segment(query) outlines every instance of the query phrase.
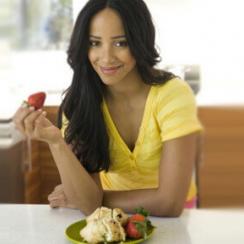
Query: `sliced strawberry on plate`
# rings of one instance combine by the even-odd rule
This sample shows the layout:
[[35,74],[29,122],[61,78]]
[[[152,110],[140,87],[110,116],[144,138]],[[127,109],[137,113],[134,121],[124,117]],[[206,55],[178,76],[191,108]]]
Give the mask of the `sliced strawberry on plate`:
[[145,221],[146,217],[144,215],[137,213],[133,215],[130,217],[131,222],[132,221],[136,221],[141,222]]
[[134,239],[145,238],[147,233],[147,229],[146,222],[144,221],[134,221],[129,218],[128,222],[125,229],[126,231],[127,236]]
[[136,211],[137,213],[132,215],[129,219],[125,228],[127,236],[128,237],[135,239],[144,238],[144,240],[147,236],[148,231],[151,227],[152,228],[151,222],[147,219],[148,213],[142,208],[138,208],[140,209],[136,209]]
[[46,93],[44,92],[37,92],[39,93],[35,93],[29,96],[27,102],[29,106],[31,106],[35,107],[36,110],[41,108],[44,104],[46,96]]

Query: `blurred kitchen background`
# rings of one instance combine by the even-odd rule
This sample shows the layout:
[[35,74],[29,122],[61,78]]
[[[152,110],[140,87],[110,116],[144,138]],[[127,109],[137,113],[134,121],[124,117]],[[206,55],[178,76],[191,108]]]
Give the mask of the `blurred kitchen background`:
[[[244,78],[242,74],[244,63],[244,34],[242,26],[244,22],[243,7],[243,0],[145,0],[152,14],[157,33],[156,42],[162,57],[159,67],[172,71],[187,81],[191,86],[196,95],[200,118],[205,128],[202,164],[201,168],[197,165],[196,171],[199,190],[200,207],[244,205],[244,156],[243,152],[244,144]],[[70,84],[72,75],[71,71],[66,61],[66,51],[73,25],[79,11],[87,1],[81,0],[1,0],[0,5],[0,202],[46,202],[46,196],[58,181],[57,172],[47,148],[41,143],[25,141],[14,129],[11,122],[11,118],[20,104],[30,94],[37,91],[45,91],[47,95],[46,108],[54,122],[57,108],[61,101],[62,93]]]
[[[205,0],[145,0],[152,13],[157,31],[157,44],[162,56],[162,61],[159,66],[169,68],[193,83],[198,83],[201,88],[197,95],[198,104],[240,104],[244,102],[244,97],[242,93],[244,82],[241,74],[243,66],[244,50],[243,46],[244,36],[241,26],[244,20],[242,12],[243,0]],[[72,73],[66,62],[66,50],[72,28],[73,21],[84,4],[85,0],[1,0],[0,7],[0,79],[1,85],[0,108],[0,118],[11,117],[19,103],[30,93],[37,90],[45,90],[48,94],[47,104],[58,104],[60,100],[60,93],[69,85]],[[6,101],[8,101],[8,105],[6,109]],[[185,72],[188,77],[184,77]]]

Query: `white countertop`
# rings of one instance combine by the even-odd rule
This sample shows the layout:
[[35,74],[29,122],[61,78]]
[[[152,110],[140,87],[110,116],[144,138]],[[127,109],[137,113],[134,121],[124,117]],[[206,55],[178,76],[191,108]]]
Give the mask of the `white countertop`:
[[[243,231],[244,221],[244,209],[236,210],[212,210],[194,209],[185,211],[180,218],[162,218],[150,217],[152,223],[157,227],[153,235],[146,243],[159,244],[223,244],[227,243],[244,244],[244,235]],[[80,211],[68,209],[51,209],[48,205],[0,204],[0,243],[9,244],[59,244],[67,244],[70,242],[66,238],[64,233],[66,228],[74,222],[78,221],[84,217]]]

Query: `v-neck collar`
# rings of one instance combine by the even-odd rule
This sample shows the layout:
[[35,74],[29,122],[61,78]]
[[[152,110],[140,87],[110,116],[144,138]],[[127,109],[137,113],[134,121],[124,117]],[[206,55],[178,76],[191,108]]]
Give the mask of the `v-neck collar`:
[[143,140],[145,131],[145,128],[147,124],[151,110],[152,103],[151,101],[153,97],[153,86],[151,86],[147,96],[146,102],[144,108],[143,116],[135,144],[135,145],[132,151],[130,150],[128,146],[123,139],[118,131],[118,130],[111,116],[106,102],[104,98],[103,101],[103,108],[108,125],[109,131],[110,129],[111,134],[124,152],[130,156],[136,156],[136,155]]

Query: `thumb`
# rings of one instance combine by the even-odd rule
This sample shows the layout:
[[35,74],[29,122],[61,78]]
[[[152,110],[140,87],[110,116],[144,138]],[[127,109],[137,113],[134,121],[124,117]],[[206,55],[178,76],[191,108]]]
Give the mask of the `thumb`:
[[36,137],[42,140],[47,141],[50,139],[51,139],[53,132],[53,128],[51,126],[47,127],[44,127],[40,124],[42,123],[36,123],[35,133],[35,137]]
[[50,135],[49,135],[51,131],[49,130],[53,128],[52,124],[47,124],[46,121],[47,119],[45,117],[45,112],[44,112],[36,119],[35,124],[35,132],[34,130],[35,137],[39,138],[40,139],[45,139],[50,137]]
[[37,139],[44,141],[48,143],[54,143],[60,139],[61,137],[62,139],[61,131],[50,122],[45,116],[42,115],[41,114],[35,122],[35,126],[34,135],[36,138]]

